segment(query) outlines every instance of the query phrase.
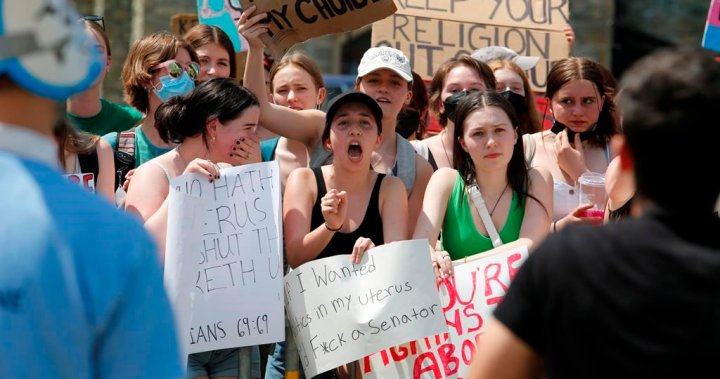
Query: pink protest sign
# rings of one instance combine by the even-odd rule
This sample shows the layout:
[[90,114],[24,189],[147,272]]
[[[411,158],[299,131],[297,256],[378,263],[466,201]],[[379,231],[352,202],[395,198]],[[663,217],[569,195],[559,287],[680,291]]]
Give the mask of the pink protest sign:
[[707,49],[720,52],[720,0],[712,0],[709,9],[704,35],[703,34],[702,46]]
[[505,294],[511,281],[529,254],[526,245],[495,253],[478,255],[478,259],[455,265],[455,276],[439,284],[442,308],[447,326],[448,332],[432,336],[380,351],[361,360],[363,378],[404,378],[421,379],[462,378],[466,377],[475,351],[481,348],[481,336],[495,308]]

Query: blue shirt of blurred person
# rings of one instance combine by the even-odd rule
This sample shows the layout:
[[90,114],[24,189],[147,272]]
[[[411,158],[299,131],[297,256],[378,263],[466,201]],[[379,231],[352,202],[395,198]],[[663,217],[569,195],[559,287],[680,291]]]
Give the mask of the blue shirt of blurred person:
[[0,124],[0,294],[0,378],[42,377],[89,378],[175,378],[182,376],[173,316],[163,287],[162,276],[155,248],[141,225],[116,209],[104,199],[94,196],[63,177],[57,169],[57,149],[53,141],[27,129]]

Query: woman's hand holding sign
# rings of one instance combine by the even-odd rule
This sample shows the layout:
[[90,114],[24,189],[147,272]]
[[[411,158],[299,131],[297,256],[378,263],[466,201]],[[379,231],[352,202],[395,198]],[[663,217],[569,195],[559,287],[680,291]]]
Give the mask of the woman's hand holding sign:
[[264,22],[267,18],[267,13],[262,13],[252,16],[256,10],[256,6],[254,5],[244,11],[237,22],[238,33],[243,36],[247,41],[250,48],[263,48],[264,45],[260,38],[261,35],[268,32],[269,28],[266,22]]

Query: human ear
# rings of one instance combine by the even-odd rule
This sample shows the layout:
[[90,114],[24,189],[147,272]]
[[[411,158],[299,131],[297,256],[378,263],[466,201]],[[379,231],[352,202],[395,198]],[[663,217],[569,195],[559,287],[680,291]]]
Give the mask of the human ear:
[[317,108],[319,109],[325,98],[327,93],[326,90],[327,89],[323,87],[319,89],[318,92],[316,103]]

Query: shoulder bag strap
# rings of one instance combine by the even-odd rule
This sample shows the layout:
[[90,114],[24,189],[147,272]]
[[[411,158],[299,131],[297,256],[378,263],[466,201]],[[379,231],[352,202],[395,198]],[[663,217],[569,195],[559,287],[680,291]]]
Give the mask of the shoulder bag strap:
[[473,184],[468,186],[467,191],[469,196],[472,200],[488,233],[494,247],[504,245],[494,225],[481,194],[476,183]]

